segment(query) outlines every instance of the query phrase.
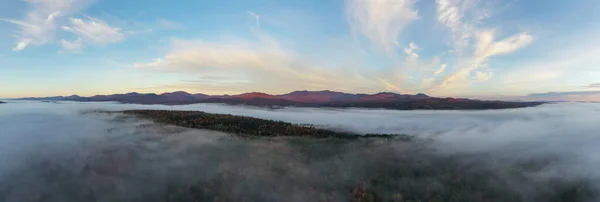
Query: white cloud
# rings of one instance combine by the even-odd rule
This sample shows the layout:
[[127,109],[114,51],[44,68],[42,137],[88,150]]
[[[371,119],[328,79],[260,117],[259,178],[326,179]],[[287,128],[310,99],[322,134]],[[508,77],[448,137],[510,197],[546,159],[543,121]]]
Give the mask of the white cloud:
[[447,66],[447,64],[442,64],[438,70],[437,70],[432,74],[437,75],[438,75],[444,72]]
[[463,18],[465,13],[468,9],[471,4],[465,0],[436,0],[437,20],[441,23],[448,27],[452,32],[452,37],[455,48],[459,52],[466,48],[469,44],[469,40],[471,33],[472,25],[463,22]]
[[484,72],[486,73],[479,71],[477,72],[476,73],[475,78],[479,81],[485,81],[489,80],[492,75],[492,73],[490,72]]
[[251,11],[247,11],[248,14],[255,18],[256,22],[256,27],[260,27],[260,16]]
[[460,0],[436,0],[436,6],[438,18],[437,20],[442,23],[454,30],[458,29],[461,25],[462,24],[461,20],[463,16],[463,14],[459,9],[457,5]]
[[84,7],[92,1],[90,0],[24,0],[30,5],[30,9],[27,12],[24,19],[20,20],[2,19],[0,20],[18,25],[21,28],[16,36],[17,40],[16,45],[13,49],[15,51],[20,51],[31,45],[42,45],[51,41],[54,37],[58,22],[62,20],[66,16],[81,11]]
[[[478,7],[479,0],[436,0],[436,4],[437,18],[438,22],[448,27],[452,34],[453,51],[448,51],[448,53],[455,52],[457,56],[453,72],[443,79],[438,81],[438,85],[434,85],[431,90],[437,90],[441,88],[455,88],[464,86],[470,83],[469,76],[476,70],[487,66],[489,58],[496,55],[500,55],[512,53],[527,46],[533,42],[533,37],[527,33],[523,32],[501,40],[496,40],[494,29],[483,30],[475,26],[491,16],[488,11],[482,13],[482,9]],[[477,80],[488,80],[490,75],[480,72],[476,72],[473,78]]]
[[411,0],[346,0],[346,11],[348,15],[348,20],[354,32],[367,38],[375,47],[388,52],[392,50],[394,46],[394,43],[403,29],[412,22],[418,19],[418,15],[417,10],[413,8],[415,2]]
[[58,42],[64,51],[73,52],[80,52],[83,48],[84,45],[82,40],[81,38],[77,38],[76,40],[71,41],[63,39],[59,40]]
[[89,17],[87,17],[87,20],[83,19],[75,18],[69,18],[70,26],[62,26],[63,30],[70,32],[83,39],[87,43],[99,45],[104,45],[119,42],[124,40],[125,36],[122,32],[121,28],[112,27],[105,22],[101,20]]
[[[521,68],[500,69],[494,73],[503,79],[497,85],[498,91],[506,89],[506,88],[519,90],[522,94],[534,91],[547,91],[548,88],[558,90],[570,91],[577,90],[579,86],[573,86],[573,84],[580,85],[585,85],[575,83],[586,82],[586,77],[570,78],[564,76],[568,74],[576,74],[576,72],[581,71],[581,75],[584,75],[586,70],[593,64],[599,64],[600,60],[598,56],[600,53],[600,49],[597,48],[600,43],[588,43],[584,45],[575,45],[570,40],[560,44],[561,49],[553,51],[548,58],[527,60],[513,64]],[[594,65],[590,67],[594,69]],[[564,88],[569,86],[573,87]]]
[[17,52],[22,50],[26,48],[29,44],[32,41],[25,39],[21,41],[17,43],[17,44],[13,49],[13,51],[17,51]]
[[412,41],[407,48],[404,48],[404,50],[407,55],[407,60],[409,61],[413,61],[413,62],[417,60],[419,56],[416,52],[419,49]]
[[[459,87],[468,83],[468,75],[472,72],[482,67],[486,67],[488,59],[492,56],[497,55],[509,54],[528,45],[533,41],[533,37],[524,32],[500,41],[494,41],[494,31],[485,31],[477,34],[477,38],[478,40],[472,57],[466,60],[467,61],[459,64],[464,66],[445,78],[437,88],[444,88]],[[480,78],[477,75],[476,78]]]
[[167,67],[172,68],[201,71],[210,70],[215,68],[226,69],[244,69],[253,68],[260,69],[275,64],[283,65],[291,57],[277,46],[279,44],[260,43],[247,41],[223,43],[205,41],[189,40],[174,40],[172,44],[172,50],[163,58],[155,59],[153,62],[145,64],[137,64],[136,67],[149,68],[162,68]]
[[[211,75],[231,78],[247,82],[240,83],[198,84],[170,85],[169,88],[178,89],[200,89],[211,92],[220,91],[232,92],[257,91],[273,93],[283,93],[292,90],[304,89],[311,90],[328,90],[370,92],[379,91],[386,88],[373,75],[363,72],[359,74],[347,66],[332,64],[323,65],[316,61],[305,58],[281,46],[277,40],[263,33],[258,33],[259,40],[234,39],[230,38],[224,41],[182,40],[174,40],[169,51],[166,52],[164,56],[145,63],[134,63],[135,68],[178,73],[189,75]],[[364,85],[374,83],[380,85]]]
[[[103,45],[118,42],[124,40],[125,36],[120,28],[115,28],[110,26],[104,21],[86,16],[87,18],[83,19],[72,17],[73,15],[81,13],[85,7],[95,0],[24,0],[30,5],[31,9],[27,11],[25,19],[21,20],[1,19],[0,20],[20,26],[20,30],[16,35],[17,41],[13,51],[20,51],[32,45],[43,45],[54,41],[66,51],[72,52],[76,52],[82,49],[85,44]],[[59,26],[63,30],[75,34],[78,39],[73,41],[69,41],[65,39],[55,40]]]
[[494,31],[484,31],[477,34],[478,39],[478,43],[476,45],[476,49],[475,53],[476,57],[482,60],[491,56],[511,53],[528,45],[533,41],[533,37],[526,33],[521,33],[517,35],[507,38],[501,41],[494,42]]
[[412,93],[408,91],[407,92],[405,88],[404,91],[397,86],[382,78],[378,78],[378,80],[382,83],[386,90],[391,91],[398,93]]

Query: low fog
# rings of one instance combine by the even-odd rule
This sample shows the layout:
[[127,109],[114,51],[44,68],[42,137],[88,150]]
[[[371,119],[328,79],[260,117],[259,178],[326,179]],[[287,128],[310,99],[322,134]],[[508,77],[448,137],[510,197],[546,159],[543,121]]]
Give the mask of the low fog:
[[[179,106],[63,102],[51,103],[19,101],[8,101],[0,106],[0,201],[285,201],[350,201],[365,191],[373,201],[406,201],[416,199],[438,201],[595,201],[600,177],[600,132],[600,104],[586,103],[558,103],[520,109],[473,111],[404,111],[382,110],[294,108],[271,109],[213,104],[199,104]],[[125,109],[152,109],[191,110],[249,116],[303,124],[314,124],[324,128],[362,133],[399,133],[414,136],[414,140],[409,142],[389,139],[349,140],[340,141],[285,137],[271,138],[244,138],[219,132],[162,125],[117,114],[95,113],[91,110],[121,110]]]

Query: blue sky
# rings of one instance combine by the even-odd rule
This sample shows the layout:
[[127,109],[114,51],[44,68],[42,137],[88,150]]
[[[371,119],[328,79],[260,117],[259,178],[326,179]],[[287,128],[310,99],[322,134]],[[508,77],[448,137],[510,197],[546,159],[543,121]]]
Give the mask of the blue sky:
[[496,0],[292,0],[285,1],[265,0],[181,0],[176,2],[164,0],[0,0],[0,97],[46,96],[53,95],[88,95],[130,92],[160,92],[181,90],[212,94],[230,94],[255,91],[270,93],[284,93],[295,90],[332,90],[361,93],[388,91],[404,93],[425,93],[437,96],[460,96],[484,98],[519,98],[534,93],[561,92],[570,99],[600,100],[600,73],[600,13],[600,2],[593,0],[564,1]]

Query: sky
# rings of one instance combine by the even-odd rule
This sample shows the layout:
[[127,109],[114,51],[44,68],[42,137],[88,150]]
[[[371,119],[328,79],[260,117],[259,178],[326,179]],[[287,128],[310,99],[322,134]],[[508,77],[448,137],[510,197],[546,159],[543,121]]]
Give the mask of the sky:
[[193,93],[220,94],[233,94],[246,92],[285,93],[297,90],[330,90],[357,93],[395,92],[400,93],[425,93],[430,95],[500,99],[552,99],[600,101],[600,40],[600,2],[595,0],[564,1],[560,0],[352,0],[247,0],[181,0],[176,2],[164,0],[0,0],[0,98],[78,94],[84,96],[131,92],[166,92],[182,90]]

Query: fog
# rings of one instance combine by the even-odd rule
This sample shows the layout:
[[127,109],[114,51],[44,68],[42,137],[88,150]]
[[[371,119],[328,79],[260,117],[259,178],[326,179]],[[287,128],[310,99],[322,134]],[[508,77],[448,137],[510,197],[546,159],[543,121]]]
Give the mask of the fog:
[[[349,201],[361,187],[383,199],[404,200],[414,199],[429,194],[418,190],[430,190],[441,197],[453,191],[453,187],[473,183],[477,187],[461,188],[475,192],[484,190],[479,196],[469,192],[451,195],[458,201],[482,201],[482,197],[489,201],[569,201],[563,197],[574,191],[587,197],[576,198],[581,201],[593,201],[600,176],[600,132],[600,104],[588,103],[560,103],[520,109],[473,111],[410,111],[343,109],[288,108],[268,110],[262,108],[207,104],[177,106],[63,102],[52,103],[17,101],[6,101],[0,109],[0,201],[191,201],[195,199],[231,201]],[[416,137],[414,141],[408,142],[381,139],[341,142],[296,138],[243,138],[218,132],[161,125],[116,114],[89,113],[98,110],[146,109],[194,110],[250,116],[362,133],[401,133]],[[459,183],[436,176],[444,176],[450,171],[467,179]],[[390,177],[390,181],[372,180],[398,174],[398,170],[412,174],[408,177]],[[572,185],[585,184],[590,193],[581,194],[579,185],[572,189]],[[445,198],[436,201],[449,201]]]

